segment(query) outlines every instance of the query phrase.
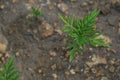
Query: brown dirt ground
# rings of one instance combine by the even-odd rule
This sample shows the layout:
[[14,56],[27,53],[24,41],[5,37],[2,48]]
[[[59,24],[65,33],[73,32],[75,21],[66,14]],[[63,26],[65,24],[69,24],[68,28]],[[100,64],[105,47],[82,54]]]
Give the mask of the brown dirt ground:
[[[0,9],[0,27],[2,32],[6,37],[9,43],[9,45],[7,51],[12,55],[16,54],[15,63],[17,69],[19,70],[20,74],[20,80],[120,80],[120,34],[118,34],[118,30],[120,27],[120,5],[112,4],[110,0],[76,0],[74,3],[69,0],[19,0],[0,0],[0,5],[4,5],[4,9]],[[76,55],[76,57],[72,63],[71,64],[68,60],[67,52],[68,52],[65,48],[66,44],[65,39],[65,34],[60,35],[57,33],[55,31],[53,35],[43,39],[41,36],[41,30],[40,32],[41,22],[44,20],[51,25],[54,29],[60,28],[64,25],[63,24],[57,15],[59,13],[68,16],[76,15],[74,16],[78,17],[82,17],[87,14],[94,9],[98,9],[96,8],[101,8],[101,12],[99,16],[98,15],[98,20],[96,26],[99,32],[106,36],[108,36],[112,41],[111,45],[110,43],[111,48],[109,49],[101,47],[93,48],[95,47],[90,46],[86,46],[86,47],[83,52],[83,55]],[[27,16],[31,13],[29,9],[26,9],[30,7],[28,6],[40,7],[44,13],[44,16],[41,17],[37,19],[33,18],[27,18]],[[91,56],[96,55],[104,58],[108,61],[107,62],[106,64],[93,65],[91,69],[86,63],[87,61],[91,61]],[[68,7],[68,12],[66,15],[65,13],[60,11],[57,6],[60,3],[65,3]],[[51,51],[56,53],[56,55],[51,56],[50,53]],[[89,48],[91,48],[94,50],[89,50]]]

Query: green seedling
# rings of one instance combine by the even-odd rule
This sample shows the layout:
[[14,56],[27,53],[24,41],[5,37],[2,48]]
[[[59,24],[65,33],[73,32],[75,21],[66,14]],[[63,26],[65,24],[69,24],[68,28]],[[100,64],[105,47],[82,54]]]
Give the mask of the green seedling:
[[42,11],[40,10],[42,9],[32,7],[31,10],[32,13],[31,13],[33,17],[38,17],[43,15]]
[[12,57],[7,63],[2,65],[2,70],[0,72],[0,80],[18,80],[19,79],[19,75],[17,70],[15,69],[14,64],[14,57]]
[[95,10],[93,11],[89,14],[87,15],[82,19],[78,18],[80,19],[77,19],[73,16],[72,18],[68,17],[65,17],[61,15],[59,15],[61,20],[63,21],[65,25],[64,24],[63,31],[69,35],[67,36],[69,36],[67,40],[68,40],[70,44],[68,45],[67,49],[70,49],[70,55],[69,60],[70,62],[74,59],[75,55],[76,52],[81,53],[82,53],[82,51],[85,46],[85,44],[89,44],[96,47],[96,46],[100,46],[109,47],[109,45],[108,44],[104,42],[104,38],[100,38],[98,37],[102,34],[97,33],[99,32],[94,28],[94,26],[96,22],[96,18],[99,14],[99,10]]

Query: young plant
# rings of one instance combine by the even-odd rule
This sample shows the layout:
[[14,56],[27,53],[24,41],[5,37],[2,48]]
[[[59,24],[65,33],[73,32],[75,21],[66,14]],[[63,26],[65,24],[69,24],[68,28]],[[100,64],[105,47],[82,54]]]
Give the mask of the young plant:
[[99,38],[100,35],[94,27],[95,23],[97,22],[95,22],[97,15],[98,17],[99,11],[100,10],[95,10],[93,11],[82,19],[78,18],[80,19],[76,19],[74,16],[72,18],[68,17],[66,17],[59,15],[61,20],[63,21],[65,25],[64,24],[63,31],[68,34],[69,38],[68,36],[68,40],[70,43],[67,48],[70,49],[70,55],[69,60],[70,62],[74,59],[75,55],[76,51],[77,52],[81,53],[83,51],[81,51],[85,46],[85,44],[89,44],[95,46],[95,47],[98,46],[102,46],[106,47],[110,46],[106,43],[105,43],[103,38]]
[[19,75],[17,70],[15,69],[14,64],[14,57],[12,57],[7,63],[2,65],[2,70],[0,72],[0,80],[18,80],[19,79]]
[[32,7],[31,10],[33,18],[34,17],[38,17],[43,15],[42,11],[41,10],[41,9],[36,8]]

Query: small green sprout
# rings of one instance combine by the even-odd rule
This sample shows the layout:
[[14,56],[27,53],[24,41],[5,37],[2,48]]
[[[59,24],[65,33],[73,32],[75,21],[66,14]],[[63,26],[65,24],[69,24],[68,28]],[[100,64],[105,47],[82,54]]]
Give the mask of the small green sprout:
[[85,47],[85,44],[89,44],[95,46],[95,47],[97,46],[101,46],[108,47],[110,46],[106,43],[105,43],[103,38],[97,38],[102,34],[99,34],[95,28],[94,27],[94,26],[96,22],[96,17],[98,16],[99,12],[99,10],[95,10],[89,14],[82,19],[78,18],[80,19],[77,19],[73,16],[72,18],[68,17],[65,17],[61,15],[59,15],[61,20],[63,21],[65,25],[64,24],[63,31],[68,34],[69,38],[68,36],[68,40],[70,43],[67,48],[70,49],[70,55],[69,59],[70,63],[74,58],[75,56],[76,51],[77,52],[81,53],[83,48]]
[[32,13],[31,13],[33,17],[38,17],[43,15],[42,11],[40,10],[42,9],[32,7],[31,10]]
[[0,80],[18,80],[19,79],[19,75],[18,72],[13,65],[14,65],[14,55],[7,63],[2,65],[2,70],[0,72]]

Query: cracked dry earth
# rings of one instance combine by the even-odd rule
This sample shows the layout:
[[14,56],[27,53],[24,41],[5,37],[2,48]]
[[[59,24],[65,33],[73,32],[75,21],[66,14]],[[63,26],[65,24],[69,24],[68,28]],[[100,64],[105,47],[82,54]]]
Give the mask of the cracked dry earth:
[[[5,62],[9,59],[11,55],[16,55],[15,60],[15,65],[18,70],[19,70],[20,76],[20,80],[120,80],[120,25],[120,1],[118,0],[0,0],[0,65]],[[106,42],[110,44],[111,48],[97,47],[97,48],[87,45],[86,46],[86,47],[83,51],[83,55],[77,54],[74,60],[70,63],[68,60],[69,54],[69,50],[64,49],[68,43],[66,41],[66,34],[64,34],[61,30],[61,26],[62,28],[63,24],[60,19],[59,20],[58,13],[59,13],[65,16],[70,16],[75,15],[76,17],[80,17],[82,18],[87,14],[93,10],[94,9],[99,9],[101,10],[100,14],[97,18],[95,27],[99,32],[105,36],[106,40]],[[31,11],[30,9],[32,6],[36,8],[41,8],[44,14],[44,15],[36,19],[37,18],[30,17]]]

